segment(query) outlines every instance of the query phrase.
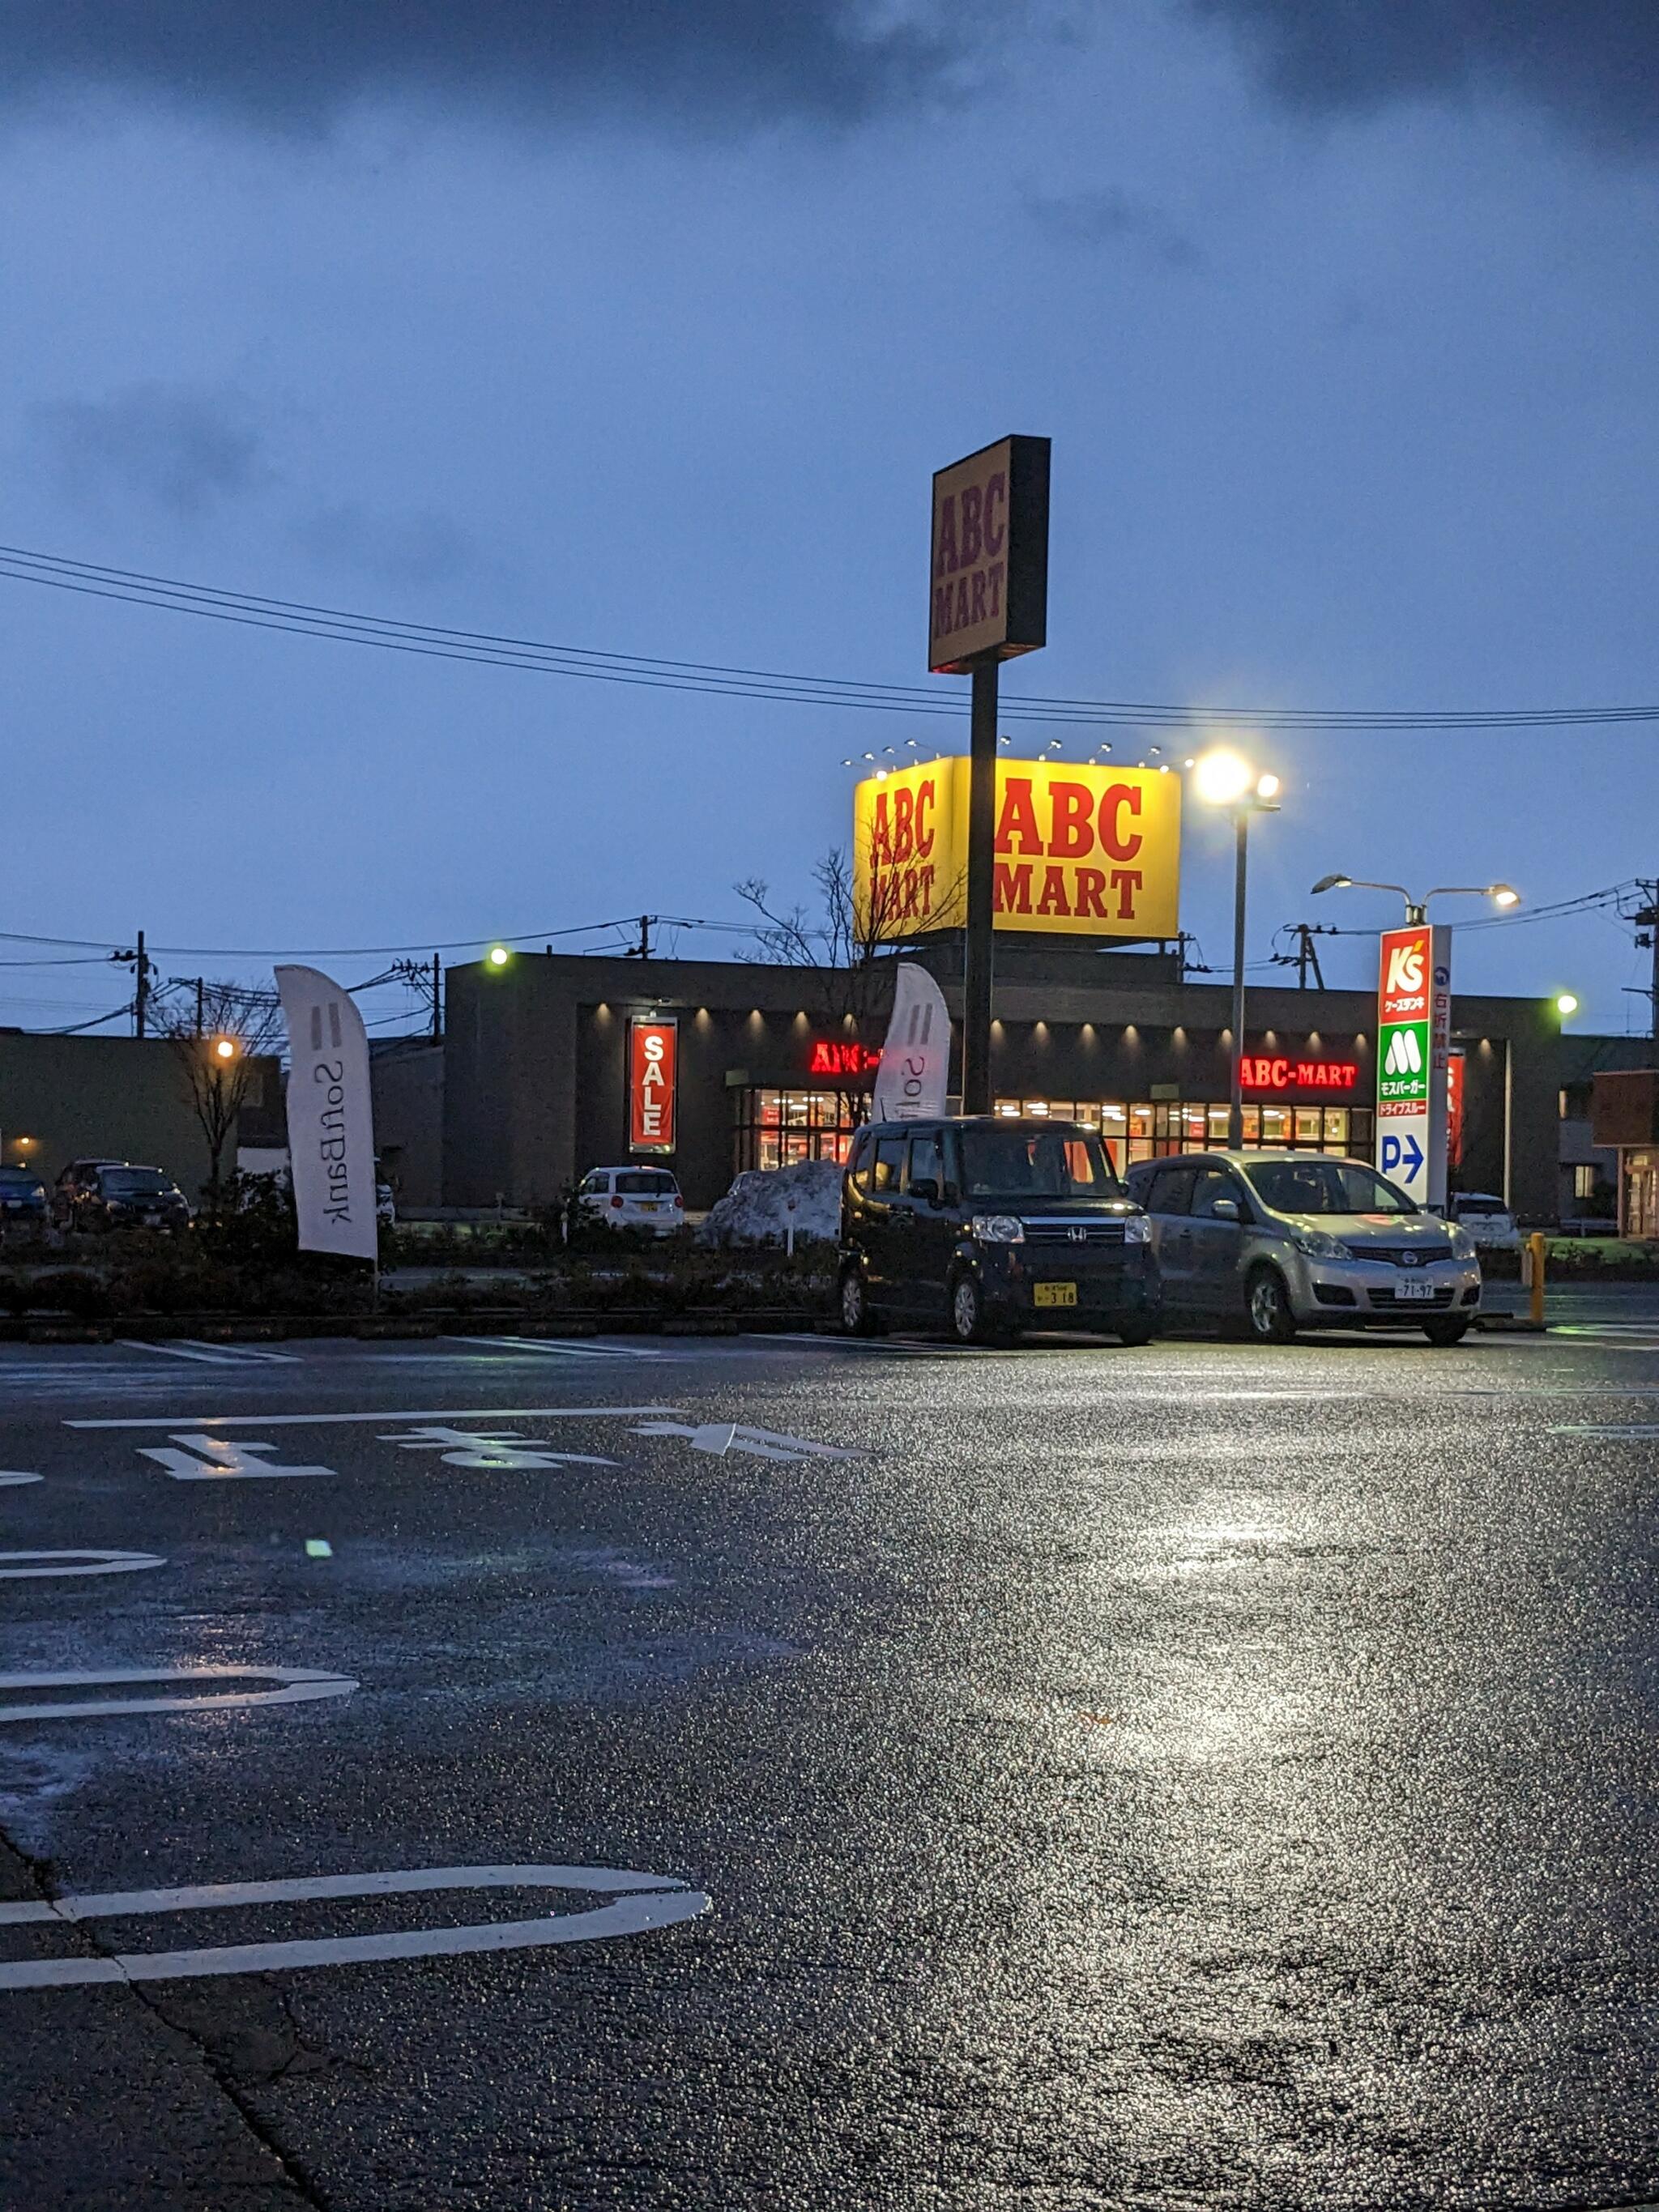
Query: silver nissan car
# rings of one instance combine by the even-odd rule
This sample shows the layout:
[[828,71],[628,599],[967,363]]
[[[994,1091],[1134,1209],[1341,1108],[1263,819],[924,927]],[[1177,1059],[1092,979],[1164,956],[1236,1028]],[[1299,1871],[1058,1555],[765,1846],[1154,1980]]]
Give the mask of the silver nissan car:
[[1454,1346],[1468,1332],[1479,1310],[1482,1280],[1474,1244],[1463,1230],[1419,1208],[1406,1194],[1364,1163],[1310,1152],[1241,1150],[1197,1153],[1139,1163],[1128,1170],[1127,1188],[1151,1217],[1167,1320],[1215,1322],[1268,1342],[1286,1342],[1300,1329],[1419,1326],[1434,1346]]

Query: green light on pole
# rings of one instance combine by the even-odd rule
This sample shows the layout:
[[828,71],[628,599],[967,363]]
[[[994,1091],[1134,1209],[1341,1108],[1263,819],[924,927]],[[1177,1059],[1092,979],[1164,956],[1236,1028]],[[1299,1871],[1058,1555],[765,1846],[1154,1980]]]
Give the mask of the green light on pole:
[[505,945],[497,944],[491,946],[487,955],[488,964],[498,970],[504,968],[509,962],[511,956],[508,949]]
[[1570,1017],[1578,1010],[1580,1002],[1577,995],[1570,992],[1564,991],[1557,995],[1554,1001],[1555,1008],[1559,1015],[1565,1018]]

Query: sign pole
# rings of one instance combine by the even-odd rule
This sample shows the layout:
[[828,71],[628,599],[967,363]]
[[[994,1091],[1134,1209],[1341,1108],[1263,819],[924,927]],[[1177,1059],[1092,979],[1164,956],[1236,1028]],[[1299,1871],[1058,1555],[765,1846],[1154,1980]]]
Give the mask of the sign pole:
[[994,890],[997,764],[999,665],[994,659],[975,665],[971,672],[970,781],[966,881],[962,1109],[964,1115],[986,1115],[993,1107],[990,1059],[994,970]]
[[[991,1046],[998,787],[998,672],[1000,660],[1042,647],[1046,641],[1050,446],[1048,439],[1013,434],[968,456],[933,477],[929,594],[929,672],[971,677],[969,814],[965,875],[962,1106],[965,1115],[985,1115],[992,1109]],[[1058,896],[1043,913],[1058,911]]]

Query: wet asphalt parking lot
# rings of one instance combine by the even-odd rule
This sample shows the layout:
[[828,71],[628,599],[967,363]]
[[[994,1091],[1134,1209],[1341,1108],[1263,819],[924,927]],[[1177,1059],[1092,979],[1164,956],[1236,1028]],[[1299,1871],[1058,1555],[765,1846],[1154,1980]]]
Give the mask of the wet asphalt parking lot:
[[1585,2207],[1659,2199],[1659,1910],[1656,1909],[1659,1304],[1582,1302],[1568,1331],[1431,1351],[1417,1340],[1030,1346],[1011,1352],[807,1339],[0,1348],[0,2207],[131,2212],[522,2212],[522,2207],[827,2208]]

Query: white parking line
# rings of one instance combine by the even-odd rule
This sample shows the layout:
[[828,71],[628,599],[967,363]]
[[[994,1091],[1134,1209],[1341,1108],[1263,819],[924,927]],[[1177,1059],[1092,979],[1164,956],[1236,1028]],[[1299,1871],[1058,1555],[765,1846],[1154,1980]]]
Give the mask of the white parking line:
[[[115,1551],[64,1550],[0,1552],[0,1580],[45,1577],[76,1577],[128,1572],[163,1566],[167,1563],[163,1557],[137,1553]],[[51,1565],[13,1564],[39,1561],[57,1562]],[[63,1565],[63,1561],[83,1561],[90,1564]]]
[[124,1684],[192,1684],[228,1680],[270,1681],[280,1686],[275,1689],[124,1699],[85,1699],[0,1706],[0,1722],[57,1721],[68,1717],[84,1717],[297,1703],[346,1696],[360,1686],[356,1680],[323,1669],[213,1664],[168,1669],[103,1669],[0,1674],[0,1691],[65,1688],[90,1688]]
[[448,1336],[444,1340],[458,1344],[489,1346],[545,1356],[575,1358],[628,1358],[656,1362],[671,1356],[658,1351],[604,1344],[586,1340],[576,1341],[507,1336]]
[[685,1922],[711,1909],[711,1898],[676,1879],[629,1869],[543,1865],[504,1865],[402,1870],[386,1874],[279,1880],[0,1903],[0,1925],[50,1924],[184,1911],[482,1888],[558,1888],[611,1894],[614,1901],[581,1912],[543,1915],[529,1920],[476,1923],[319,1940],[292,1940],[175,1952],[0,1963],[0,1988],[17,1989],[212,1976],[399,1959],[507,1951],[613,1938]]
[[13,1486],[40,1482],[44,1478],[38,1473],[15,1471],[0,1471],[0,1486]]
[[277,1360],[285,1367],[296,1367],[300,1361],[292,1352],[254,1352],[252,1345],[199,1345],[192,1336],[185,1336],[173,1345],[149,1344],[140,1336],[118,1336],[114,1341],[129,1352],[157,1352],[169,1360],[195,1360],[204,1367],[241,1367],[256,1360]]
[[367,1411],[205,1415],[194,1413],[183,1416],[129,1418],[94,1417],[64,1420],[63,1425],[76,1430],[178,1429],[182,1419],[204,1426],[286,1426],[368,1423],[527,1419],[624,1419],[678,1415],[678,1407],[653,1404],[635,1406],[500,1407],[406,1410],[398,1406]]

